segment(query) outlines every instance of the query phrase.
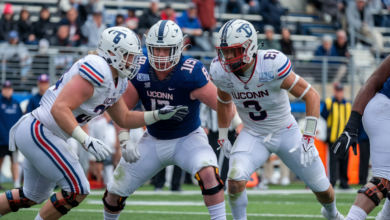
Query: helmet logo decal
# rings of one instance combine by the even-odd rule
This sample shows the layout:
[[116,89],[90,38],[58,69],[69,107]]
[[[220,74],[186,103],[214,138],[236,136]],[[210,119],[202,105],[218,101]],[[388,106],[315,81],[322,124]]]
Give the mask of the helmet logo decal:
[[123,37],[126,38],[127,34],[124,33],[120,31],[116,31],[112,33],[117,35],[115,37],[113,40],[113,41],[115,44],[119,43],[119,42],[121,39],[121,35],[125,36]]
[[165,26],[168,21],[169,20],[163,20],[160,24],[158,32],[158,39],[157,43],[164,43],[163,39],[164,35],[164,32]]
[[251,34],[253,34],[251,29],[248,24],[244,23],[246,24],[243,24],[238,28],[236,32],[241,33],[243,31],[245,31],[247,35],[244,37],[249,37],[253,35]]

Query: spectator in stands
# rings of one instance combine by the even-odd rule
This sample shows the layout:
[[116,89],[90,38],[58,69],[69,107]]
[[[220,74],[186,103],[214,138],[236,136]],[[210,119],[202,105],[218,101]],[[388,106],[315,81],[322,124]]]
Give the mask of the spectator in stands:
[[244,3],[242,0],[226,0],[223,2],[227,1],[226,9],[226,13],[242,14],[243,12],[243,7],[242,7]]
[[0,122],[1,120],[0,127],[0,169],[1,171],[1,166],[6,155],[10,156],[12,164],[11,169],[14,182],[14,187],[16,188],[20,187],[18,163],[17,158],[13,155],[17,155],[17,152],[9,151],[9,132],[11,128],[23,115],[22,111],[20,107],[19,102],[12,97],[14,91],[12,85],[11,81],[6,81],[2,85],[1,95],[0,100]]
[[281,52],[287,55],[294,55],[295,53],[295,51],[292,40],[290,38],[290,32],[288,28],[283,28],[282,31],[282,39],[279,40],[279,41],[281,48]]
[[79,21],[82,25],[85,22],[90,11],[92,11],[92,4],[96,1],[92,0],[91,0],[87,6],[83,5],[81,2],[81,0],[59,0],[59,4],[58,5],[62,16],[67,14],[72,8],[76,9],[77,12],[79,16]]
[[197,9],[195,4],[193,3],[189,3],[189,7],[187,11],[183,11],[182,16],[177,18],[178,22],[178,24],[181,28],[184,34],[188,34],[190,36],[201,36],[203,32],[202,28],[199,21],[197,17]]
[[47,74],[43,74],[38,77],[37,87],[38,85],[38,93],[30,98],[29,102],[27,106],[26,113],[32,112],[34,110],[39,107],[39,104],[42,97],[47,90],[50,86],[50,80],[48,75]]
[[41,40],[39,39],[45,38],[49,40],[53,35],[55,32],[56,26],[57,25],[50,21],[50,13],[47,6],[43,6],[39,14],[39,18],[38,21],[34,22],[33,25],[33,29],[36,39]]
[[62,46],[64,47],[71,46],[70,42],[69,41],[69,26],[65,25],[61,25],[58,29],[56,36],[53,36],[51,39],[50,44],[53,46]]
[[286,14],[288,10],[288,9],[283,7],[279,1],[280,0],[262,0],[260,6],[261,4],[260,10],[260,14],[262,17],[264,24],[273,26],[278,34],[279,32],[280,34],[281,22],[281,16]]
[[332,42],[334,41],[330,35],[324,35],[322,41],[322,45],[318,47],[316,51],[315,52],[315,56],[338,56],[336,49]]
[[176,13],[174,9],[168,4],[167,4],[165,8],[161,12],[161,20],[170,20],[176,23],[178,23],[176,19]]
[[[334,42],[334,46],[337,54],[337,56],[344,57],[350,57],[350,55],[347,49],[347,36],[345,31],[343,30],[338,30],[336,34],[337,38]],[[346,76],[347,70],[347,65],[345,62],[341,62],[341,64],[338,69],[335,77],[333,81],[334,82],[341,82],[341,81],[345,82],[347,80],[345,76]]]
[[95,8],[93,12],[92,18],[88,19],[84,24],[82,27],[82,35],[86,37],[88,41],[86,45],[86,46],[91,47],[97,47],[100,39],[101,34],[107,27],[103,22],[102,11],[101,11],[97,8]]
[[49,70],[49,63],[50,61],[49,56],[47,52],[48,52],[49,45],[50,45],[48,40],[44,38],[40,40],[38,44],[38,51],[36,55],[34,56],[32,64],[32,71],[36,74],[40,74],[43,72],[48,72]]
[[8,42],[0,45],[0,51],[5,51],[7,52],[2,54],[5,59],[7,64],[6,65],[8,71],[11,71],[15,73],[20,73],[22,82],[24,83],[27,79],[27,74],[31,67],[30,65],[31,63],[31,57],[28,50],[22,42],[19,42],[19,35],[17,31],[10,31],[9,34],[8,38]]
[[272,49],[281,51],[281,46],[279,42],[280,41],[274,40],[274,27],[270,25],[266,25],[264,26],[264,30],[266,37],[266,39],[262,42],[261,43],[262,47],[260,49],[265,50]]
[[132,9],[128,9],[128,17],[126,19],[125,23],[126,27],[127,27],[132,30],[136,30],[138,28],[139,20],[137,16],[136,18],[135,11]]
[[345,31],[343,30],[338,30],[336,34],[337,38],[334,42],[334,45],[338,56],[349,57],[350,57],[350,55],[347,49],[347,36]]
[[348,6],[346,12],[348,22],[351,29],[361,34],[370,39],[375,46],[374,49],[379,49],[382,53],[383,49],[383,36],[377,31],[373,29],[374,25],[374,21],[372,12],[366,5],[367,0],[357,0],[348,2]]
[[115,18],[115,22],[114,26],[120,26],[124,27],[126,26],[125,24],[125,20],[123,15],[121,14],[117,14]]
[[33,33],[33,30],[32,23],[30,20],[30,15],[27,9],[26,8],[22,8],[19,19],[17,23],[17,29],[20,37],[20,41],[26,43],[24,44],[36,45],[37,43],[35,36]]
[[204,31],[209,31],[211,37],[211,32],[214,30],[216,22],[214,9],[215,7],[215,3],[214,1],[204,0],[193,0],[193,1],[196,5],[198,9],[197,12],[197,16]]
[[[347,121],[348,121],[351,110],[351,103],[347,101],[344,97],[344,88],[342,84],[337,81],[334,85],[334,96],[326,99],[325,104],[327,105],[322,109],[321,115],[328,123],[327,141],[329,148],[333,145],[337,138],[342,133]],[[336,183],[339,178],[340,180],[340,189],[349,189],[348,180],[348,156],[346,160],[339,159],[337,155],[332,152],[329,152],[329,164],[330,182],[334,189]]]
[[3,13],[0,20],[0,41],[3,41],[8,40],[8,36],[10,31],[16,30],[16,25],[12,18],[13,18],[13,9],[11,4],[7,3],[4,6]]
[[80,21],[78,18],[78,13],[76,9],[75,8],[71,8],[66,14],[66,17],[62,19],[59,23],[60,26],[65,25],[67,25],[69,28],[69,42],[71,46],[79,46],[81,41],[83,37],[81,31],[81,26],[82,26]]
[[159,0],[151,0],[151,3],[149,8],[144,10],[144,13],[140,16],[139,21],[139,28],[143,30],[141,32],[143,33],[160,20],[159,10],[158,5]]

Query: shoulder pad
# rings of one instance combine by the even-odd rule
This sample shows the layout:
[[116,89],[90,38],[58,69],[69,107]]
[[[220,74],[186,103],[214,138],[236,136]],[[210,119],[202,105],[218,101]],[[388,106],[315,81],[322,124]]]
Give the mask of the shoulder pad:
[[258,61],[262,61],[263,62],[258,62],[258,67],[256,67],[260,69],[260,77],[261,81],[271,81],[275,79],[283,79],[289,75],[292,69],[291,65],[291,61],[282,52],[275,50],[267,50],[265,51],[259,51],[258,56]]
[[80,75],[94,86],[96,87],[100,87],[104,82],[106,80],[108,71],[110,71],[109,73],[111,74],[111,72],[109,68],[107,69],[102,65],[107,63],[104,60],[104,63],[99,60],[100,57],[96,56],[87,56],[84,63],[80,66],[79,71]]

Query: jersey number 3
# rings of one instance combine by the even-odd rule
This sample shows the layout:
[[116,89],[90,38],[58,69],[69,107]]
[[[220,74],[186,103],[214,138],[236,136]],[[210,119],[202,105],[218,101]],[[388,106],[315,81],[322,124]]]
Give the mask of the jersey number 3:
[[262,109],[258,101],[251,100],[249,101],[245,101],[243,104],[245,108],[255,109],[258,112],[251,112],[249,113],[249,117],[254,121],[261,121],[266,119],[267,117],[267,112],[265,110],[263,111],[260,110]]

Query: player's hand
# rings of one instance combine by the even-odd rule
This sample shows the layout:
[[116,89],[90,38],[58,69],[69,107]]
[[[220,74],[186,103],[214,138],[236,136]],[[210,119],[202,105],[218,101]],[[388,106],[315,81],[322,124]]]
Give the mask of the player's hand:
[[356,147],[358,135],[358,127],[359,127],[362,116],[361,114],[355,111],[352,111],[349,119],[344,131],[331,147],[331,152],[338,154],[339,158],[342,159],[347,159],[349,152],[349,147],[352,146],[355,155],[357,155],[357,149]]
[[84,148],[90,153],[95,156],[96,160],[98,161],[102,161],[103,160],[112,153],[111,149],[105,144],[102,141],[89,136],[87,136],[83,145]]
[[240,134],[242,129],[244,128],[243,123],[242,123],[238,125],[236,129],[236,137]]
[[221,147],[223,151],[225,156],[229,159],[230,157],[230,155],[232,148],[231,142],[227,139],[222,139],[218,140],[218,144],[221,146],[217,149],[218,151]]
[[296,151],[300,151],[301,153],[301,165],[305,166],[303,167],[311,166],[312,163],[316,161],[316,159],[319,155],[319,154],[314,144],[314,137],[312,136],[307,135],[303,135],[301,143],[289,151],[289,153],[292,153]]
[[131,164],[137,162],[140,158],[141,156],[136,145],[133,141],[129,139],[130,140],[122,141],[123,143],[120,144],[122,153],[122,157],[123,157],[125,161]]
[[[344,132],[340,135],[340,137],[335,141],[331,147],[331,152],[338,154],[339,158],[344,160],[347,159],[349,152],[349,147],[352,146],[353,150],[355,155],[357,155],[357,134],[352,131],[349,129],[345,128]],[[349,130],[351,131],[346,131]]]
[[180,121],[182,121],[185,116],[189,113],[188,108],[187,106],[177,105],[179,106],[170,106],[168,105],[163,108],[159,110],[158,111],[158,117],[162,120],[174,119]]

